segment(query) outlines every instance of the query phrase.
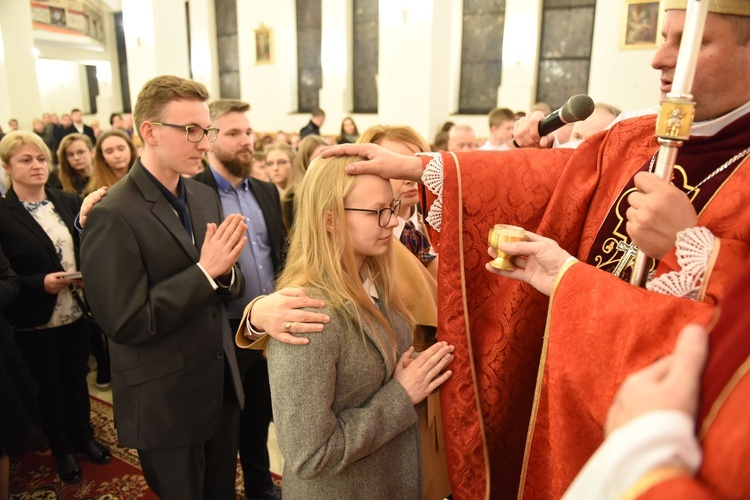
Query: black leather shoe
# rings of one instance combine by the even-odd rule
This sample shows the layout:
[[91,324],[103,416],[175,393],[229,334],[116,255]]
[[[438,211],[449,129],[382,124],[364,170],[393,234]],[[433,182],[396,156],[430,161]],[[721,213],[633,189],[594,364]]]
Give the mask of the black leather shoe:
[[97,464],[105,464],[111,462],[111,454],[109,449],[96,441],[92,439],[81,446],[82,447],[77,448],[79,452],[86,454],[91,461]]
[[75,458],[72,454],[67,454],[58,458],[56,457],[58,473],[59,477],[64,483],[71,484],[80,482],[83,478],[82,470],[80,468]]

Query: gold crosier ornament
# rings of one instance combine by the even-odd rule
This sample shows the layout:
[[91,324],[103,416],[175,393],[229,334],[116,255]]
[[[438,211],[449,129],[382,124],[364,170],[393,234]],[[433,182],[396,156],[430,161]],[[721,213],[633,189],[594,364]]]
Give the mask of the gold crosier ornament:
[[[718,4],[727,2],[703,0],[672,1],[665,1],[665,10],[686,8],[686,13],[681,41],[671,90],[662,102],[656,124],[656,133],[660,147],[654,173],[667,182],[671,181],[678,149],[689,137],[694,115],[695,103],[691,93],[706,20],[710,4]],[[638,249],[634,259],[630,283],[637,286],[645,286],[648,257]],[[630,246],[622,257],[627,259],[622,268],[627,267],[634,248]]]

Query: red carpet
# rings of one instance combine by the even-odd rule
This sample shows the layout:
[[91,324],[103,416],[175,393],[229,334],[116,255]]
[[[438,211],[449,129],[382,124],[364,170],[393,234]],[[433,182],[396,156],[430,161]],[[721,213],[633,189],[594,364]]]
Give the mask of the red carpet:
[[[83,471],[84,478],[79,484],[67,485],[58,478],[55,461],[49,449],[29,453],[11,460],[10,473],[10,499],[15,500],[30,500],[34,499],[55,500],[107,500],[156,499],[156,495],[149,489],[141,472],[136,450],[118,447],[113,421],[112,405],[91,396],[91,420],[97,440],[111,449],[113,460],[107,465],[96,465],[83,456],[79,456],[79,463]],[[238,460],[237,475],[237,499],[244,499],[244,486],[241,468]],[[275,483],[280,486],[281,478],[273,473]]]
[[79,463],[83,471],[84,478],[80,483],[69,485],[64,483],[58,478],[55,461],[49,449],[28,453],[11,461],[10,484],[11,499],[43,499],[47,500],[88,499],[106,500],[117,499],[157,499],[156,495],[149,489],[141,473],[136,450],[118,447],[113,422],[111,405],[93,397],[91,397],[91,419],[97,440],[111,449],[113,460],[107,465],[96,465],[83,456],[79,456]]

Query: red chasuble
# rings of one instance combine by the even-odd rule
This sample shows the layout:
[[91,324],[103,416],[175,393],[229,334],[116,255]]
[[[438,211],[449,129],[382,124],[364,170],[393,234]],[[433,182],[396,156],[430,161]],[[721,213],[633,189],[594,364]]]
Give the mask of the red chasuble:
[[659,480],[659,471],[644,480],[644,484],[635,487],[643,493],[640,497],[651,499],[674,498],[707,499],[750,499],[750,418],[750,375],[750,296],[750,260],[722,303],[720,319],[709,335],[710,356],[702,378],[702,390],[698,421],[699,435],[703,452],[703,461],[696,477],[683,476],[663,481]]
[[[742,165],[728,173],[701,213],[699,222],[721,239],[721,249],[711,276],[705,304],[661,295],[634,287],[586,262],[601,231],[612,231],[611,217],[617,217],[617,203],[635,173],[646,168],[658,148],[654,133],[654,115],[625,121],[583,143],[577,150],[526,150],[506,152],[476,152],[459,155],[443,154],[444,170],[442,225],[439,244],[439,337],[456,345],[453,376],[441,391],[449,470],[455,499],[515,498],[520,488],[525,498],[559,498],[602,439],[603,421],[615,391],[625,376],[671,350],[679,327],[690,321],[707,322],[733,273],[750,253],[747,244],[750,240],[750,166]],[[551,301],[528,285],[485,272],[488,231],[496,222],[517,225],[553,239],[582,262],[569,267],[556,286]],[[696,179],[687,178],[687,186],[696,184],[727,159],[706,165]],[[678,163],[693,164],[689,141],[678,154]],[[745,143],[750,145],[750,127],[744,125]]]

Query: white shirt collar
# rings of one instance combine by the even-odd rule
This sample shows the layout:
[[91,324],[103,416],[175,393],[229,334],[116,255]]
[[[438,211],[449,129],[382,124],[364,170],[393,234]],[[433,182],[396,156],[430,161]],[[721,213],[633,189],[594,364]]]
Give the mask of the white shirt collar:
[[[709,120],[698,122],[694,122],[691,128],[690,135],[698,137],[704,137],[716,135],[719,131],[739,118],[750,112],[750,102],[749,102],[722,116]],[[621,113],[606,129],[611,128],[614,124],[625,119],[651,114],[658,114],[660,107],[656,106],[640,110],[625,112]]]
[[722,129],[739,118],[750,112],[750,102],[748,102],[736,109],[722,116],[710,120],[694,123],[691,129],[690,136],[712,136],[717,134]]
[[363,282],[363,286],[367,294],[374,300],[378,299],[379,297],[377,290],[374,284],[370,279],[369,270],[363,269],[360,274],[360,276]]
[[405,220],[403,219],[399,216],[397,216],[398,225],[394,227],[392,231],[394,236],[398,239],[400,239],[401,235],[403,232],[405,225]]

